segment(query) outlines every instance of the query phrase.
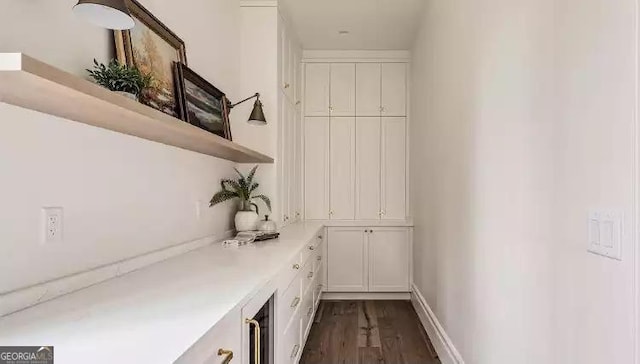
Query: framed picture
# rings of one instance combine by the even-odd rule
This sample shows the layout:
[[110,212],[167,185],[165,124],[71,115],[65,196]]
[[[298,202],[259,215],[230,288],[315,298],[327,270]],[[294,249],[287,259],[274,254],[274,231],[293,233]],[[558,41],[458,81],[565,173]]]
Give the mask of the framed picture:
[[175,117],[179,117],[178,102],[176,91],[175,78],[173,74],[173,62],[179,62],[187,65],[185,46],[184,42],[140,4],[134,0],[126,0],[127,6],[134,20],[135,25],[133,29],[122,31],[114,31],[116,54],[118,61],[136,67],[144,74],[150,74],[153,78],[153,86],[141,96],[141,102]]
[[205,130],[229,140],[232,140],[231,132],[229,122],[229,113],[228,102],[225,94],[182,63],[174,62],[174,72],[180,96],[178,101],[181,118],[186,121]]

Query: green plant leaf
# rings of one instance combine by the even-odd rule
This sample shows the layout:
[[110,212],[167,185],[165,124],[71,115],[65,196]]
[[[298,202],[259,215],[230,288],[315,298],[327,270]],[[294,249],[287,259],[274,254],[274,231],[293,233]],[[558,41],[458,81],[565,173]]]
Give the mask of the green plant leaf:
[[247,184],[250,185],[252,184],[253,180],[254,177],[258,167],[258,165],[255,165],[251,170],[248,176],[247,177]]
[[219,191],[211,198],[209,206],[211,207],[217,204],[239,197],[237,193],[230,191]]
[[271,202],[269,198],[265,195],[256,195],[251,197],[252,201],[254,199],[259,199],[263,201],[269,210],[270,212],[271,210]]

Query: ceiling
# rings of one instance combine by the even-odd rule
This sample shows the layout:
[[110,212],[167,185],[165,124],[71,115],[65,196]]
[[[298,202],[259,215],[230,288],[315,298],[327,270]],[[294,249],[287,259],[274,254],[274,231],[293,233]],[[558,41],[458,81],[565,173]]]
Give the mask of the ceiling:
[[[414,37],[418,29],[425,0],[281,0],[284,6],[286,14],[301,42],[304,49],[357,50],[407,50],[412,48]],[[348,34],[339,34],[340,31],[348,31]]]

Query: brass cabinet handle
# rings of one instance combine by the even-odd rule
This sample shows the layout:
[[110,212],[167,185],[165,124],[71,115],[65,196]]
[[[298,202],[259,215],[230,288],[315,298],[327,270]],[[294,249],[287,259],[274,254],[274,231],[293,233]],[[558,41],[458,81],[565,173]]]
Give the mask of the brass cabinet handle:
[[323,236],[321,235],[320,234],[317,238],[321,240],[323,239]]
[[218,351],[218,356],[226,356],[221,363],[222,364],[228,364],[232,361],[233,357],[234,356],[233,351],[220,348]]
[[300,301],[300,297],[295,297],[295,298],[292,302],[290,306],[292,308],[296,307],[299,303]]
[[299,350],[300,346],[297,344],[296,344],[293,349],[290,357],[293,358],[295,358]]
[[300,265],[296,263],[296,264],[293,265],[293,269],[299,270],[300,269]]
[[312,246],[307,247],[310,249],[308,250],[312,250],[312,251],[316,249],[314,248],[316,247]]
[[309,274],[307,276],[308,278],[312,278],[313,276],[313,272],[309,272]]
[[290,87],[290,84],[289,83],[285,83],[284,86],[285,90],[286,89]]
[[254,364],[260,364],[260,327],[259,322],[254,319],[245,318],[245,323],[249,324],[250,325],[254,325],[254,357],[255,359]]

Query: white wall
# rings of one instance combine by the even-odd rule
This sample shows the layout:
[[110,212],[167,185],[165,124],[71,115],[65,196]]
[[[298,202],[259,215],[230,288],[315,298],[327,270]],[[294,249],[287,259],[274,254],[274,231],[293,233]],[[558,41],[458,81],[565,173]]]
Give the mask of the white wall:
[[[9,291],[154,250],[211,235],[220,236],[232,227],[232,204],[207,209],[207,202],[218,187],[220,177],[233,177],[233,163],[215,158],[6,105],[0,103],[0,169],[2,173],[0,195],[3,207],[0,211],[0,293]],[[112,47],[110,33],[77,19],[70,10],[77,0],[44,1],[2,0],[0,16],[0,52],[23,52],[75,74],[83,75],[94,57],[101,61],[110,59]],[[239,93],[239,0],[192,0],[188,2],[145,0],[143,4],[185,41],[189,65],[235,100],[244,95]],[[56,245],[41,245],[39,241],[41,206],[61,206],[65,208],[64,242]],[[200,220],[196,220],[196,201],[202,201],[203,213]],[[246,116],[233,113],[231,124],[246,120]]]
[[[413,52],[412,127],[411,142],[413,215],[415,223],[415,282],[466,363],[510,364],[521,363],[633,363],[633,214],[634,201],[635,17],[634,0],[516,0],[429,0]],[[616,208],[625,212],[627,228],[623,238],[624,261],[620,262],[586,253],[586,225],[588,210],[592,208]]]

